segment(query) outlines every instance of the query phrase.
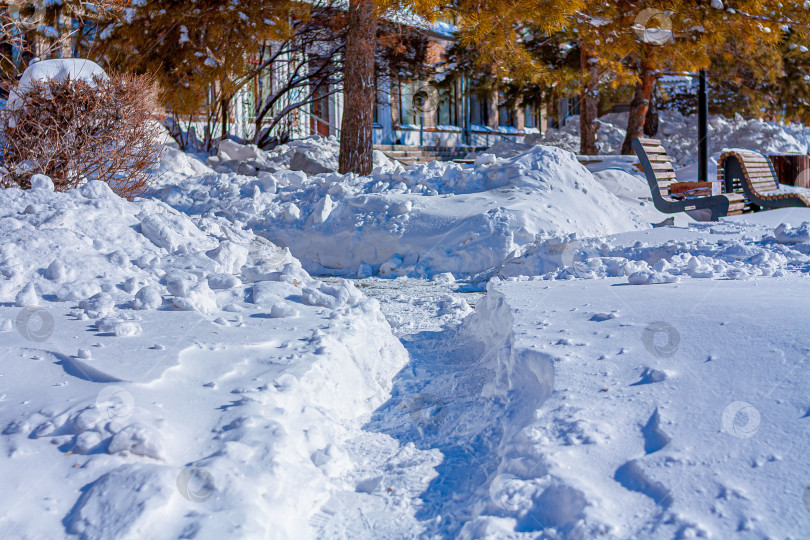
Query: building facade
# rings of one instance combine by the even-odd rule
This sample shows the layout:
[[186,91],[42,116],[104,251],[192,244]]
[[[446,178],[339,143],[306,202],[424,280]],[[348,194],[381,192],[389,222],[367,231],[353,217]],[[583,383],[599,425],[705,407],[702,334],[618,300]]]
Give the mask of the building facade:
[[[374,113],[373,142],[377,145],[399,145],[441,147],[476,147],[489,146],[500,140],[522,141],[525,135],[543,133],[550,127],[546,106],[509,105],[502,93],[492,91],[487,96],[473,90],[473,82],[466,76],[456,74],[448,81],[440,71],[432,80],[406,79],[383,71],[376,76],[377,96]],[[290,111],[288,120],[274,128],[279,132],[274,135],[298,139],[315,135],[339,137],[343,111],[343,96],[339,84],[317,88],[310,103]],[[257,127],[253,114],[263,92],[273,91],[274,81],[286,81],[285,65],[297,63],[285,58],[270,70],[269,76],[259,75],[255,83],[242,89],[233,101],[231,134],[246,140],[253,140]],[[428,32],[429,46],[428,61],[443,64],[443,54],[452,42],[447,36]],[[300,98],[300,92],[293,91],[277,105],[282,109]]]

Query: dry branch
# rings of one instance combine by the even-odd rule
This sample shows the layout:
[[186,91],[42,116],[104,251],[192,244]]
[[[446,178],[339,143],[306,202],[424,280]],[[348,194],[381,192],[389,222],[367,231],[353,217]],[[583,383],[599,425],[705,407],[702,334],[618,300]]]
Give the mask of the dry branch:
[[51,177],[57,190],[62,191],[74,188],[89,180],[100,180],[108,183],[113,190],[121,196],[129,198],[142,194],[148,187],[151,177],[150,172],[159,161],[162,149],[160,126],[152,115],[156,103],[154,85],[144,77],[122,75],[106,80],[96,79],[92,84],[78,80],[35,81],[22,95],[22,105],[4,111],[1,117],[3,156],[7,173],[0,177],[0,186],[29,188],[31,175],[40,173]]

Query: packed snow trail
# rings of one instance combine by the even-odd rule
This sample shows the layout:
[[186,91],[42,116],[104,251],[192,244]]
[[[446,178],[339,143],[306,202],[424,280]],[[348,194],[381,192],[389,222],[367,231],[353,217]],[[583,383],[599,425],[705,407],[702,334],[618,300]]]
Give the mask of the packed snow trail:
[[[438,537],[448,518],[444,505],[451,493],[460,493],[470,490],[485,479],[459,474],[471,459],[484,459],[485,453],[482,448],[462,448],[457,441],[461,435],[479,430],[480,426],[464,426],[464,411],[468,407],[476,408],[482,382],[488,378],[465,370],[465,365],[481,355],[479,344],[458,336],[458,326],[484,294],[480,291],[456,292],[467,287],[454,283],[450,275],[442,275],[433,281],[405,278],[390,280],[369,277],[355,282],[360,290],[379,301],[384,314],[409,353],[411,362],[395,377],[391,400],[378,409],[365,427],[364,443],[357,443],[358,452],[350,457],[366,467],[354,492],[337,493],[312,523],[321,538],[419,538]],[[405,464],[399,454],[404,452],[409,456]]]
[[[493,496],[491,492],[504,479],[497,472],[503,459],[503,445],[518,435],[517,431],[551,393],[553,374],[547,358],[524,353],[517,354],[514,368],[500,369],[499,358],[508,353],[512,320],[497,301],[483,307],[481,317],[470,317],[474,305],[485,300],[483,292],[466,283],[453,283],[449,275],[441,275],[432,281],[404,278],[393,280],[367,279],[358,282],[358,287],[368,295],[380,301],[383,312],[410,354],[410,362],[395,378],[391,399],[376,411],[364,430],[391,436],[403,448],[416,448],[409,466],[425,480],[422,491],[409,490],[416,498],[403,504],[400,511],[388,513],[390,519],[356,521],[346,516],[357,516],[363,508],[351,507],[352,502],[368,509],[369,498],[335,495],[326,516],[319,520],[319,536],[333,538],[452,538],[460,535],[465,524],[474,520],[489,506]],[[367,471],[374,486],[369,494],[382,499],[392,499],[391,480],[400,480],[408,473],[379,462],[376,472]],[[540,474],[545,469],[538,460],[529,467]],[[410,524],[407,528],[391,529],[391,523]],[[520,378],[515,384],[505,382],[502,377]],[[366,490],[365,482],[358,490]]]

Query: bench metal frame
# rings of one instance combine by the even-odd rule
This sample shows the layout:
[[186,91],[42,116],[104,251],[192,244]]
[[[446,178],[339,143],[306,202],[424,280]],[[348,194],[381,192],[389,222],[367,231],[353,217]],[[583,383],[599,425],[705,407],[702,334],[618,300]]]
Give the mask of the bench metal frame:
[[717,167],[723,173],[726,190],[740,190],[734,185],[737,180],[746,198],[755,211],[793,207],[810,207],[810,203],[802,194],[792,193],[776,193],[779,185],[772,162],[767,155],[753,151],[748,151],[748,153],[764,158],[756,163],[759,169],[764,169],[766,164],[770,172],[774,190],[770,192],[761,192],[754,186],[749,170],[754,164],[746,160],[746,157],[742,151],[735,151],[724,152]]
[[[675,213],[703,209],[709,209],[711,213],[711,221],[718,221],[720,217],[728,215],[730,200],[726,195],[717,195],[677,200],[662,196],[658,178],[645,148],[644,144],[660,146],[661,142],[654,139],[640,139],[633,140],[632,146],[640,161],[651,190],[653,201],[656,209],[664,213]],[[670,168],[674,173],[674,169],[667,157],[666,163],[670,163]]]

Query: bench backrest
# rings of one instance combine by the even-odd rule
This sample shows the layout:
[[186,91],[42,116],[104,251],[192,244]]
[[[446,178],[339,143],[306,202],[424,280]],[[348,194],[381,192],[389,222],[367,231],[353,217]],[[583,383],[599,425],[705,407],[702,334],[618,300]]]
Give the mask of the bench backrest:
[[741,150],[733,150],[722,154],[718,163],[718,175],[725,174],[725,160],[729,157],[736,157],[742,167],[743,173],[748,179],[754,191],[758,193],[765,193],[777,191],[779,190],[772,164],[768,157],[757,152]]
[[639,159],[650,184],[651,189],[657,190],[661,197],[670,200],[670,185],[676,181],[676,175],[671,161],[662,145],[660,140],[648,138],[640,138],[633,141],[633,147]]

